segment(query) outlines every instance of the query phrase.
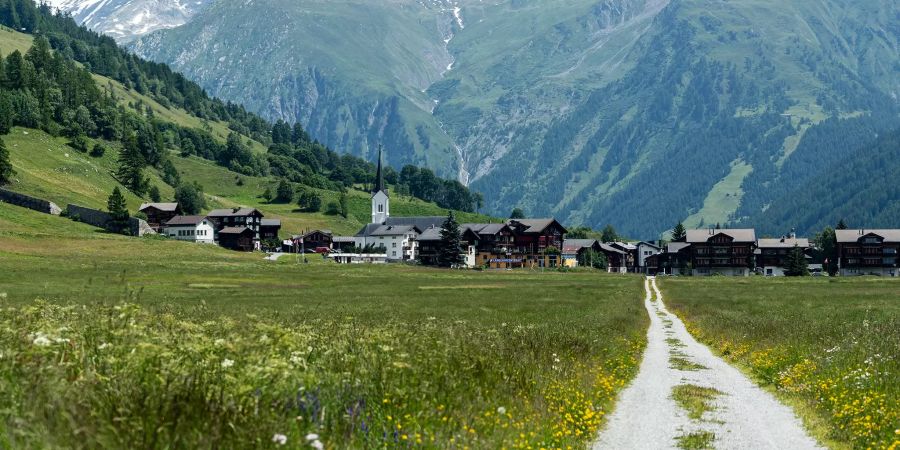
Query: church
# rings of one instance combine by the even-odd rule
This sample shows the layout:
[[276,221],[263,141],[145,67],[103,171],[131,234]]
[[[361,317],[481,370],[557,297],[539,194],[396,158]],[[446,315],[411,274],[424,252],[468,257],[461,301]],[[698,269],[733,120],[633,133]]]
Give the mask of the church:
[[354,236],[355,246],[360,249],[370,247],[377,253],[385,253],[388,260],[397,262],[416,260],[418,252],[418,236],[430,229],[440,229],[446,218],[441,216],[409,217],[390,217],[390,197],[384,184],[382,155],[379,149],[375,184],[372,191],[371,206],[371,223],[366,225]]

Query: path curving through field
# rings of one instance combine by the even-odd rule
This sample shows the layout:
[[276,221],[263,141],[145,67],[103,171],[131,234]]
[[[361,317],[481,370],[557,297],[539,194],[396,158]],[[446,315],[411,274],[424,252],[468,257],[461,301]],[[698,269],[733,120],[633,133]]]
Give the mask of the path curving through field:
[[666,309],[655,279],[651,277],[645,280],[645,305],[651,320],[646,351],[637,376],[629,387],[623,391],[609,420],[592,448],[597,449],[649,449],[704,448],[733,449],[815,449],[822,448],[803,428],[800,421],[789,408],[779,402],[769,393],[762,390],[736,369],[711,353],[709,349],[695,340],[678,317]]

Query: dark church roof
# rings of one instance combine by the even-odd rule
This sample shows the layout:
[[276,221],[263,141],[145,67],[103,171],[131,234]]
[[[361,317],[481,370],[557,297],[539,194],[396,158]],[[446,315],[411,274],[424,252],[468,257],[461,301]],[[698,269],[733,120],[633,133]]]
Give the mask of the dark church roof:
[[380,228],[384,226],[393,227],[398,227],[407,226],[414,227],[422,232],[432,228],[441,228],[446,218],[439,216],[421,216],[417,217],[389,217],[384,224],[367,224],[355,235],[359,237],[372,236]]
[[385,190],[384,185],[382,163],[382,151],[381,147],[379,147],[377,167],[375,184],[372,193],[374,194]]

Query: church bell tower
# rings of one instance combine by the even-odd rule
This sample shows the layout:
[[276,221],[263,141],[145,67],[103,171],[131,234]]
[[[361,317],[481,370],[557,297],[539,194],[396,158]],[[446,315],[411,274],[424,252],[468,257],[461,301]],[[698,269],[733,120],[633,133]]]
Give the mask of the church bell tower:
[[372,191],[372,224],[384,224],[389,217],[389,197],[387,191],[384,186],[382,162],[382,150],[380,146],[379,148],[377,168],[375,184]]

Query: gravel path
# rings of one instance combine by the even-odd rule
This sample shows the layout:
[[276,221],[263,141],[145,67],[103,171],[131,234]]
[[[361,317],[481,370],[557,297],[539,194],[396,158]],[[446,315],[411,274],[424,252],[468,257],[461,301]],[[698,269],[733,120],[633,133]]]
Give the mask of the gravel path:
[[[800,421],[789,408],[780,403],[770,394],[762,390],[740,372],[712,354],[708,348],[698,343],[687,331],[680,319],[665,308],[654,278],[645,280],[645,306],[651,318],[651,325],[648,332],[648,345],[638,374],[630,386],[622,392],[608,423],[593,446],[594,449],[666,449],[679,447],[679,438],[702,434],[712,438],[711,447],[722,449],[822,449],[804,430]],[[700,419],[691,419],[688,414],[672,397],[673,388],[680,385],[692,385],[715,389],[721,392],[711,402],[712,410],[704,412]],[[671,367],[670,358],[674,356],[700,366],[694,370],[679,370]]]

